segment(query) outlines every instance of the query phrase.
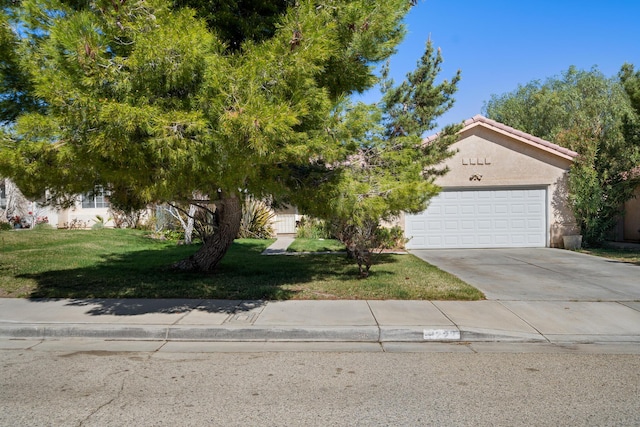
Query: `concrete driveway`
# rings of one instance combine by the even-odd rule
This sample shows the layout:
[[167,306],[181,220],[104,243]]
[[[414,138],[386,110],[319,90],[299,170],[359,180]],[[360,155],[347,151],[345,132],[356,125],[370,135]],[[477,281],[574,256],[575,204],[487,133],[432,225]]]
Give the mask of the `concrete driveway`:
[[564,250],[547,248],[511,248],[507,249],[471,249],[415,250],[410,252],[431,264],[449,272],[484,292],[487,298],[491,300],[520,301],[636,301],[640,301],[640,266]]

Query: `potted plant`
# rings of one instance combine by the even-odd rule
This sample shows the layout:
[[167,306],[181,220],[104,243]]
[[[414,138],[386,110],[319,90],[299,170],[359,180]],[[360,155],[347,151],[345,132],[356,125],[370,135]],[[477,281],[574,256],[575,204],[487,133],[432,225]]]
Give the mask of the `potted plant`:
[[564,235],[563,238],[564,249],[571,250],[576,250],[581,248],[582,244],[582,235],[580,234],[572,234],[568,235]]

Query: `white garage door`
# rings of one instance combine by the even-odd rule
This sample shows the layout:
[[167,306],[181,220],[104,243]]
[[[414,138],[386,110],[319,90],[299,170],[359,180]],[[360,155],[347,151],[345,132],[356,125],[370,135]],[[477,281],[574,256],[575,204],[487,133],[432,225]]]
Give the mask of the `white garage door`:
[[511,189],[509,190],[476,190],[444,191],[432,199],[427,210],[419,214],[406,216],[405,227],[405,235],[411,239],[406,246],[410,249],[449,248],[531,247],[546,247],[546,189]]

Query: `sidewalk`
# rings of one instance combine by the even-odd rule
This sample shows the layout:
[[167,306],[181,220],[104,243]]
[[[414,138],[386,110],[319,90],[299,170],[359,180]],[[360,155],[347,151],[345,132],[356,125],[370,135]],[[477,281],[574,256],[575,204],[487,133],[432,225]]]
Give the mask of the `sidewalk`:
[[263,251],[262,255],[283,255],[287,254],[287,249],[296,238],[293,236],[279,236],[274,243]]
[[0,299],[0,338],[53,340],[74,337],[119,340],[188,341],[213,342],[361,342],[377,343],[400,342],[536,342],[559,343],[640,343],[640,302],[504,301],[365,301],[359,300],[277,301],[174,300],[106,299],[70,299],[50,300]]

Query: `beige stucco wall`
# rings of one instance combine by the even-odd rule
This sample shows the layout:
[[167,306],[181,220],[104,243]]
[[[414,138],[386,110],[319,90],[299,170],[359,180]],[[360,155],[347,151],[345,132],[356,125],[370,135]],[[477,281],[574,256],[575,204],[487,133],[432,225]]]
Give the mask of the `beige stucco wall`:
[[71,226],[78,228],[91,228],[97,221],[96,219],[99,214],[106,222],[105,226],[112,227],[115,225],[111,219],[108,208],[83,208],[81,198],[79,195],[76,199],[73,207],[59,211],[57,219],[57,228],[67,228]]
[[640,187],[635,190],[635,197],[625,203],[624,230],[624,240],[640,240]]
[[448,173],[435,182],[442,187],[450,189],[467,189],[527,187],[547,188],[548,240],[550,247],[562,247],[562,236],[566,234],[575,234],[575,222],[567,203],[567,192],[566,188],[567,172],[573,162],[546,149],[539,148],[510,136],[479,126],[461,132],[459,141],[451,147],[458,152],[444,163],[450,168]]

